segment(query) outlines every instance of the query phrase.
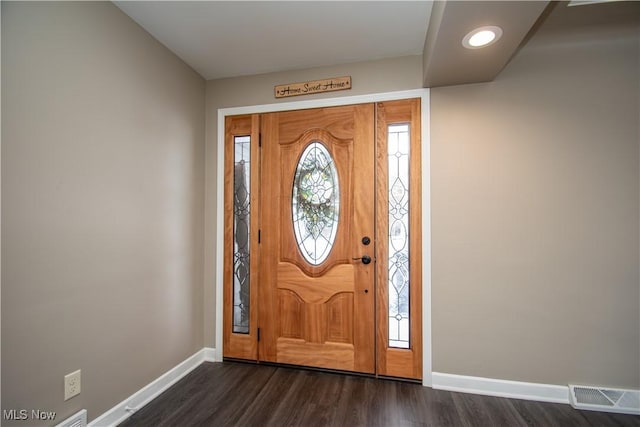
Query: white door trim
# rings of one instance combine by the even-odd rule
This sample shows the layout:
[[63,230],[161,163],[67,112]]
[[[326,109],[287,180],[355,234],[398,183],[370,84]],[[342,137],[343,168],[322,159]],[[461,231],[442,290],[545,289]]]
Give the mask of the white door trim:
[[216,204],[216,272],[215,276],[216,340],[217,360],[222,360],[223,354],[223,268],[224,198],[220,195],[224,194],[224,136],[226,116],[246,114],[251,114],[325,107],[415,98],[421,98],[422,158],[422,225],[423,235],[422,239],[423,271],[422,293],[423,321],[423,386],[432,386],[431,331],[431,247],[430,174],[430,106],[429,89],[411,90],[313,100],[309,100],[219,109],[217,128],[217,181],[216,192],[218,196]]

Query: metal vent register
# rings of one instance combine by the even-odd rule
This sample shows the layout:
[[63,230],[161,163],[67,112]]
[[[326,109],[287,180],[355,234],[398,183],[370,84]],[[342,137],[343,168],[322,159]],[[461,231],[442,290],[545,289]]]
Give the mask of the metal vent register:
[[632,414],[640,415],[640,390],[632,390],[618,389],[573,385],[569,385],[570,391],[570,403],[574,408],[579,409]]
[[55,426],[57,427],[87,427],[87,410],[83,409],[60,423]]

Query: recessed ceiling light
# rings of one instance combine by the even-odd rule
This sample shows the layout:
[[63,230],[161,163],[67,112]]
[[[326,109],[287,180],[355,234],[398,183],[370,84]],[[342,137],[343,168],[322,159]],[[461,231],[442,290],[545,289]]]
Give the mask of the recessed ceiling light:
[[462,44],[465,48],[472,49],[476,49],[488,46],[499,40],[503,32],[501,28],[496,26],[482,26],[484,27],[477,28],[468,33],[462,40]]

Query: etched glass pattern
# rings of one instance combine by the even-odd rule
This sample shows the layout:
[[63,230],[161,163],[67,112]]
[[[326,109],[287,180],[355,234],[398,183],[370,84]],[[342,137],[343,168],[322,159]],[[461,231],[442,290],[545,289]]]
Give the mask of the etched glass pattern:
[[409,333],[410,329],[409,314],[409,178],[409,124],[388,126],[388,178],[389,241],[388,278],[389,300],[389,347],[406,348],[410,347]]
[[339,214],[339,187],[337,171],[332,157],[324,145],[318,141],[314,141],[305,148],[298,163],[295,173],[292,194],[292,212],[293,224],[296,241],[301,252],[306,261],[313,265],[318,265],[327,259],[333,246],[337,230]]
[[233,333],[249,333],[250,283],[250,243],[249,239],[250,221],[250,136],[235,136],[234,141],[234,199],[233,203],[234,221],[233,290]]

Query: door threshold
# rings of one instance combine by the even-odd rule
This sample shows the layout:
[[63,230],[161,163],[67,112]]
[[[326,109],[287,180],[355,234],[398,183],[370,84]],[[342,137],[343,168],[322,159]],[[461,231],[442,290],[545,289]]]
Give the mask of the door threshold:
[[416,379],[377,375],[372,373],[367,373],[334,369],[314,367],[309,366],[271,362],[224,357],[223,362],[257,365],[289,369],[332,374],[366,378],[378,379],[388,381],[392,381],[416,384],[422,384],[422,380]]

